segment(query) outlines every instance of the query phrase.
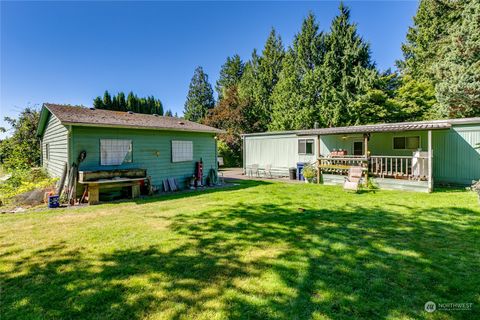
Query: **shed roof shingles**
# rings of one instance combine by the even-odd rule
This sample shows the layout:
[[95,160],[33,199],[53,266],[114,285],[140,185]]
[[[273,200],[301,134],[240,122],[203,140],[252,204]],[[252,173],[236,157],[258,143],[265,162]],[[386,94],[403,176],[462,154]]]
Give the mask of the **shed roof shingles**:
[[73,124],[89,126],[125,127],[164,130],[181,131],[216,133],[223,133],[224,131],[208,126],[175,117],[169,117],[135,113],[88,108],[80,106],[74,106],[45,103],[44,106],[64,124]]

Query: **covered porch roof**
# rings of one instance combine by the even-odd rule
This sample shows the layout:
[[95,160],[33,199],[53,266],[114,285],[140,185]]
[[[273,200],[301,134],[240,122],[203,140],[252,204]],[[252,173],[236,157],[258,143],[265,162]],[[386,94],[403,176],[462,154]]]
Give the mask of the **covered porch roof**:
[[311,135],[322,135],[345,134],[367,133],[382,132],[395,132],[408,131],[431,130],[437,130],[448,129],[452,126],[449,120],[436,120],[434,121],[408,122],[365,125],[354,126],[338,127],[315,129],[303,130],[296,133],[298,136]]

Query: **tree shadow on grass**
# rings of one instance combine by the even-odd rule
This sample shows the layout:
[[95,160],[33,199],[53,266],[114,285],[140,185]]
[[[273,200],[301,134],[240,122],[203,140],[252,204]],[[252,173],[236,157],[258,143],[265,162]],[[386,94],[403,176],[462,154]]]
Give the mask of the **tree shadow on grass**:
[[[181,240],[175,249],[165,250],[158,246],[132,248],[103,253],[98,255],[81,248],[73,250],[65,242],[39,249],[18,262],[3,275],[2,318],[140,319],[159,313],[170,319],[193,317],[243,319],[307,319],[321,317],[340,319],[364,318],[426,318],[423,308],[425,301],[478,303],[480,256],[478,231],[480,227],[478,212],[456,207],[428,209],[398,207],[402,210],[418,210],[418,216],[406,216],[379,208],[355,206],[326,210],[308,206],[303,213],[285,203],[232,206],[210,209],[194,214],[182,214],[171,217],[171,228]],[[444,318],[471,318],[479,309],[470,311],[438,312],[430,316]]]
[[[134,200],[136,204],[150,203],[155,202],[172,200],[185,198],[186,199],[193,197],[211,194],[215,193],[224,192],[235,191],[250,188],[267,185],[271,184],[272,182],[265,181],[251,180],[230,180],[225,185],[216,187],[207,187],[203,189],[198,189],[192,190],[186,189],[175,192],[161,193],[156,195],[139,198]],[[125,201],[132,201],[130,200],[122,200]]]

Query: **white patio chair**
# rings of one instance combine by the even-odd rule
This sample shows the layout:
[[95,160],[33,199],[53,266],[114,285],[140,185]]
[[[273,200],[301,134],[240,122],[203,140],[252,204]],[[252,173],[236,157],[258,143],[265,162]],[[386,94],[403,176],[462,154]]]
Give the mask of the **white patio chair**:
[[268,177],[273,178],[271,170],[271,166],[272,168],[271,164],[266,164],[268,165],[265,165],[264,173],[265,177]]
[[248,175],[253,176],[259,177],[259,165],[257,164],[252,164],[250,168],[250,174]]

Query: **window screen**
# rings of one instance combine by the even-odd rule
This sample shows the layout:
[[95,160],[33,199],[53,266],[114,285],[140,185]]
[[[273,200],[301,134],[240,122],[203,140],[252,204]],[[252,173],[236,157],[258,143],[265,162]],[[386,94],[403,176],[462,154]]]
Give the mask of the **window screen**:
[[393,148],[396,149],[405,149],[405,137],[394,137],[393,144],[394,144]]
[[191,141],[172,141],[172,162],[176,162],[191,161],[193,160],[193,142]]
[[393,148],[396,149],[418,149],[420,146],[420,137],[418,136],[411,136],[409,137],[394,137],[393,144]]
[[406,149],[418,149],[420,146],[420,140],[419,136],[413,136],[411,137],[406,137]]
[[299,139],[298,142],[298,154],[307,155],[313,155],[314,153],[314,140],[312,139]]
[[101,165],[120,165],[123,163],[132,163],[132,140],[110,139],[100,139]]

